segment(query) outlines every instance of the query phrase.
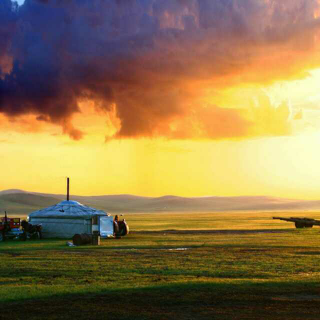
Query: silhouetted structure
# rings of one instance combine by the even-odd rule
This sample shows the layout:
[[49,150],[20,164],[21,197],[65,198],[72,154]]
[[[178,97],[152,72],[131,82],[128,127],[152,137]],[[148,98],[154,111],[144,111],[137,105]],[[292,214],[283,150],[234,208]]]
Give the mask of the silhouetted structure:
[[315,225],[316,225],[320,226],[320,221],[318,220],[313,219],[309,218],[301,218],[295,217],[287,218],[277,217],[273,217],[273,219],[283,220],[284,221],[291,222],[295,223],[295,227],[298,228],[311,228]]

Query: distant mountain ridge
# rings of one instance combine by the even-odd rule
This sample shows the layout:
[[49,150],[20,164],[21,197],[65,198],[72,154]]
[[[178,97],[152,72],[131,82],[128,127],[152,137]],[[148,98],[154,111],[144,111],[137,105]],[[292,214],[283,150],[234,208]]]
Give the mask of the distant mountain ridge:
[[6,190],[0,191],[0,195],[8,194],[17,193],[30,193],[32,192],[28,192],[20,189],[8,189]]
[[[160,197],[147,197],[124,194],[119,195],[83,196],[71,195],[70,199],[92,207],[104,210],[111,213],[126,212],[203,212],[226,211],[243,211],[266,210],[270,211],[293,210],[315,210],[320,209],[320,201],[297,200],[280,198],[265,196],[249,196],[227,197],[210,196],[208,197],[182,197],[169,195]],[[12,213],[26,214],[39,209],[53,205],[65,199],[66,195],[31,192],[18,189],[4,190],[0,192],[0,213],[5,210]]]

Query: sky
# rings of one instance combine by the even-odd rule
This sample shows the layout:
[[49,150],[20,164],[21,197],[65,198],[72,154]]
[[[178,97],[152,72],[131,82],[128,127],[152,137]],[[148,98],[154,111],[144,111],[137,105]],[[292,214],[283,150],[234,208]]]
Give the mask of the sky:
[[68,0],[28,0],[22,1],[0,0],[0,165],[1,169],[0,190],[15,188],[38,192],[65,193],[66,176],[71,177],[71,192],[78,195],[131,194],[150,196],[174,195],[185,196],[228,196],[259,195],[303,199],[319,199],[320,183],[320,0],[314,0]]

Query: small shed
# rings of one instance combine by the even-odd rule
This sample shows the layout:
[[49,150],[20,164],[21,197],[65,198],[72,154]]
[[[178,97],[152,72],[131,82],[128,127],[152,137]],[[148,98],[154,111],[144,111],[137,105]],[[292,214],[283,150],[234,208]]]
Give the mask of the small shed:
[[113,217],[109,214],[101,210],[98,210],[84,205],[76,201],[66,200],[47,208],[32,212],[28,217],[31,224],[41,224],[43,236],[45,238],[71,238],[76,234],[87,233],[92,234],[93,230],[96,230],[96,224],[93,226],[93,220],[98,221],[98,229],[100,232],[101,237],[105,237],[112,236],[114,231],[113,222]]

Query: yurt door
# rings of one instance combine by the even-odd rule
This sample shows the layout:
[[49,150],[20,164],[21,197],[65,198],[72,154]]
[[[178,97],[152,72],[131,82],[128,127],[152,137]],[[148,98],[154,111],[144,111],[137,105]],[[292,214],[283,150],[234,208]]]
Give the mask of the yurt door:
[[100,223],[99,225],[100,229],[100,233],[101,237],[107,237],[112,236],[114,231],[113,228],[113,217],[111,216],[100,216]]

